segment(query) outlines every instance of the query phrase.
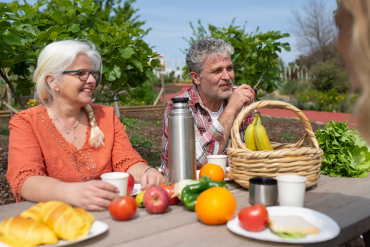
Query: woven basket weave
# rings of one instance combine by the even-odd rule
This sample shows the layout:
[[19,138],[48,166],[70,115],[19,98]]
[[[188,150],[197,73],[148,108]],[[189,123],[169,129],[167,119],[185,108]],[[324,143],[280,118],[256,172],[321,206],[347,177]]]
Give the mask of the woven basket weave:
[[[249,188],[249,179],[256,177],[268,177],[275,178],[279,175],[294,174],[304,176],[307,178],[306,188],[316,185],[319,178],[323,152],[320,148],[310,123],[306,116],[297,108],[290,104],[284,102],[263,100],[258,102],[253,103],[247,107],[240,113],[235,121],[231,130],[231,137],[230,146],[227,150],[231,169],[230,170],[231,175],[237,183],[246,188]],[[242,142],[239,132],[239,127],[248,113],[256,109],[264,108],[271,106],[283,108],[294,112],[300,119],[306,131],[303,137],[296,144],[284,144],[271,142],[274,151],[267,150],[259,151],[252,151],[246,147],[244,142]],[[303,142],[308,139],[310,146],[303,146]],[[296,156],[294,157],[286,157],[288,156]]]

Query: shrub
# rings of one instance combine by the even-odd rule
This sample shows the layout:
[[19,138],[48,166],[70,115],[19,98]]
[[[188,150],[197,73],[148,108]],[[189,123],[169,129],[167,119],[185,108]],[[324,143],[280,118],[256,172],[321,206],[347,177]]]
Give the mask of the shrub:
[[346,70],[338,64],[339,62],[335,59],[331,59],[316,65],[312,67],[310,71],[313,78],[311,82],[316,90],[323,91],[334,90],[340,93],[347,93],[350,87]]
[[299,81],[286,80],[282,86],[280,92],[285,95],[289,95],[293,96],[297,94],[298,92],[302,92],[306,90],[311,90],[312,88],[312,84],[310,83]]
[[147,81],[141,86],[136,88],[129,91],[129,95],[121,96],[120,95],[120,100],[123,105],[131,106],[136,105],[151,105],[153,104],[155,100],[157,95],[157,91],[153,90],[151,81]]

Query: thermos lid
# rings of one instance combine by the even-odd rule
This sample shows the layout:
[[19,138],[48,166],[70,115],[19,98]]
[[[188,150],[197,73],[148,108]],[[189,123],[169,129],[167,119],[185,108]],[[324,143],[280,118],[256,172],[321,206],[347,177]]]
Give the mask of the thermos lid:
[[173,98],[171,99],[173,103],[187,103],[189,100],[189,98]]

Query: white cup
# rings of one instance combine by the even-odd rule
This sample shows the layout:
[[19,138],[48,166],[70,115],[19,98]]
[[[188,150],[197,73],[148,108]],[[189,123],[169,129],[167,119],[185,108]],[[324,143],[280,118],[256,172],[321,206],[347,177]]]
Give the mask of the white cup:
[[100,176],[102,180],[113,185],[118,188],[120,197],[126,196],[127,192],[127,187],[129,174],[124,172],[112,172],[108,173],[105,173]]
[[303,176],[295,175],[281,175],[276,177],[276,179],[278,182],[278,191],[279,205],[282,206],[290,206],[303,207],[305,194],[306,184],[307,178]]
[[210,155],[208,156],[207,157],[207,163],[219,165],[223,170],[225,175],[226,169],[226,165],[227,155]]

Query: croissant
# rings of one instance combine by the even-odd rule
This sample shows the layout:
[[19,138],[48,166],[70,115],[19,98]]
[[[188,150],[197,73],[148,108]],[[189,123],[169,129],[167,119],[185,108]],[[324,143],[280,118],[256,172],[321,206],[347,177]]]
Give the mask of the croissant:
[[34,246],[42,244],[53,244],[58,242],[58,238],[48,227],[43,224],[31,219],[26,219],[18,216],[14,216],[4,220],[0,225],[0,241],[8,245],[18,247],[23,247]]
[[65,203],[57,201],[50,201],[45,203],[41,207],[41,222],[48,226],[59,238],[66,240],[74,240],[88,235],[89,230],[94,220],[94,216],[82,209],[76,209]]
[[40,221],[41,215],[41,211],[42,205],[45,203],[41,202],[33,206],[27,210],[23,211],[20,215],[21,217],[26,218],[33,219],[37,221]]

